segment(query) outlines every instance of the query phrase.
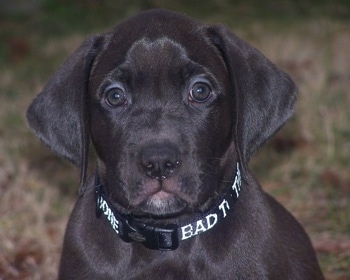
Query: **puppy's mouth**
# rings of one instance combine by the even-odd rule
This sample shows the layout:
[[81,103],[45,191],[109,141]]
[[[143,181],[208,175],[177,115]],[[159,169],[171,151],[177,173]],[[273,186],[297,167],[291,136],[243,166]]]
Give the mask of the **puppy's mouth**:
[[172,218],[182,214],[187,209],[188,205],[186,201],[180,198],[175,194],[173,194],[162,190],[152,195],[151,195],[141,202],[137,208],[133,212],[134,215],[138,217],[144,217],[165,218]]

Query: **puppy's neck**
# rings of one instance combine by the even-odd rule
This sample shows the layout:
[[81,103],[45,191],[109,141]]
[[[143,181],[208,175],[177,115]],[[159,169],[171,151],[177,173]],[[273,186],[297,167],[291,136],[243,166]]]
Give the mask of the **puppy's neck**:
[[147,248],[157,250],[175,250],[179,245],[180,241],[192,238],[213,228],[221,221],[229,216],[233,209],[233,207],[241,192],[241,173],[239,163],[237,163],[235,176],[229,187],[224,193],[216,205],[204,213],[197,214],[188,221],[181,224],[169,224],[161,225],[153,223],[146,223],[138,220],[131,215],[125,215],[114,209],[104,192],[103,186],[97,173],[95,179],[96,209],[96,215],[98,219],[103,215],[107,218],[112,228],[121,239],[128,243],[135,242],[143,244]]

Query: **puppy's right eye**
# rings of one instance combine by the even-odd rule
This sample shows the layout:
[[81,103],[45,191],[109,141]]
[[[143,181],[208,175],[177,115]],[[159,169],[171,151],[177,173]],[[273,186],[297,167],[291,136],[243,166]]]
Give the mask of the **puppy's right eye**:
[[114,88],[112,88],[107,91],[105,96],[107,104],[112,107],[118,107],[124,105],[125,105],[126,101],[127,101],[126,99],[124,90],[118,87]]
[[207,83],[201,82],[196,82],[192,87],[192,88],[190,91],[190,100],[194,101],[198,103],[203,103],[210,99],[212,92],[211,88]]

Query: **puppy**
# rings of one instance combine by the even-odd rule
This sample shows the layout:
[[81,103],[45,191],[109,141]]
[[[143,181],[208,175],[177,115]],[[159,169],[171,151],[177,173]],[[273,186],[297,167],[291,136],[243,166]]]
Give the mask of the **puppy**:
[[[70,218],[65,236],[59,274],[60,279],[289,279],[315,280],[323,278],[310,240],[298,222],[279,204],[262,190],[249,171],[248,162],[253,153],[273,135],[291,116],[296,98],[296,89],[290,78],[255,49],[234,35],[224,26],[208,26],[183,15],[163,10],[152,10],[140,14],[120,24],[106,33],[89,37],[62,65],[30,106],[27,115],[29,124],[40,139],[59,155],[81,167],[81,192]],[[90,143],[97,155],[96,172],[91,180],[86,180],[86,174]]]

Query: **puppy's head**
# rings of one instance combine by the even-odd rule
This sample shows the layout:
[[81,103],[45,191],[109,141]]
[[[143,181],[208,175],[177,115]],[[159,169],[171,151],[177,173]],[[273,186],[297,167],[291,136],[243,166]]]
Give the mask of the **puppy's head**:
[[84,182],[89,142],[91,140],[98,156],[99,174],[109,196],[118,210],[140,216],[171,217],[206,209],[217,199],[232,178],[237,160],[245,167],[253,152],[278,130],[290,116],[295,99],[295,88],[288,76],[278,69],[256,50],[235,36],[225,27],[203,25],[187,17],[162,10],[156,10],[141,14],[122,23],[107,33],[88,38],[82,45],[60,68],[28,109],[28,122],[37,135],[57,153],[82,167],[82,178]]

